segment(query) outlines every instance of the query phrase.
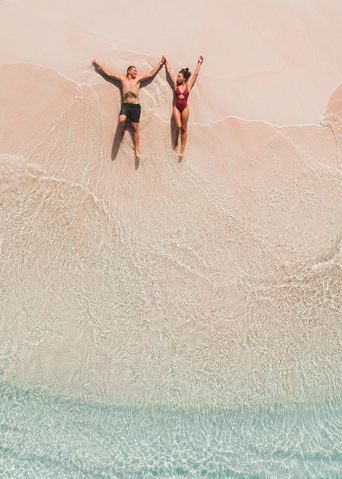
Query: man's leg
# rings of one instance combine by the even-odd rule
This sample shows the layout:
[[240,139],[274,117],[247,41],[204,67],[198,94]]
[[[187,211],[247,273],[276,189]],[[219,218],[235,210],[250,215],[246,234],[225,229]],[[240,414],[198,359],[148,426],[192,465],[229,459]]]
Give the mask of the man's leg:
[[139,123],[137,122],[131,122],[132,127],[133,131],[133,138],[135,150],[135,154],[137,158],[140,158],[140,153],[139,134]]
[[181,116],[182,123],[181,128],[181,147],[180,151],[181,157],[184,153],[187,139],[187,126],[189,115],[189,107],[187,107],[182,111]]
[[125,124],[127,117],[126,115],[121,114],[119,117],[120,136],[120,141],[122,142],[124,136],[125,128]]

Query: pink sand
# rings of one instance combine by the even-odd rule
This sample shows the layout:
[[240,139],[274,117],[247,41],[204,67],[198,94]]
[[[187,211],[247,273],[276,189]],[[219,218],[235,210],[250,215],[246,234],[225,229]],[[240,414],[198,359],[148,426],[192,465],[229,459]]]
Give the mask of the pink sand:
[[[52,386],[63,393],[105,400],[222,405],[294,398],[300,399],[337,390],[341,374],[340,319],[341,304],[342,146],[342,89],[338,87],[342,77],[342,5],[340,1],[231,1],[162,3],[152,0],[125,5],[121,2],[18,1],[1,3],[0,28],[0,138],[1,266],[0,367],[10,378]],[[93,57],[119,72],[134,62],[140,70],[151,69],[163,53],[175,67],[194,66],[199,53],[206,59],[190,100],[189,139],[185,159],[180,163],[171,151],[170,132],[171,93],[163,71],[142,92],[141,142],[145,158],[135,163],[129,133],[114,160],[112,150],[120,103],[119,90],[101,78],[90,65]]]

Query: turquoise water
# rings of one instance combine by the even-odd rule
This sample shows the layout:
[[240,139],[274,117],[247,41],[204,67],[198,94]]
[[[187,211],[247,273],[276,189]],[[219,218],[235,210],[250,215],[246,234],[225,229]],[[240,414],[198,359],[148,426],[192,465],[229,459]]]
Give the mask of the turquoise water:
[[322,404],[274,406],[268,408],[231,410],[179,410],[163,407],[120,407],[88,403],[59,397],[43,390],[24,388],[11,384],[0,378],[0,478],[95,478],[99,479],[172,478],[274,478],[316,478],[329,479],[342,477],[342,410],[341,401],[326,401]]

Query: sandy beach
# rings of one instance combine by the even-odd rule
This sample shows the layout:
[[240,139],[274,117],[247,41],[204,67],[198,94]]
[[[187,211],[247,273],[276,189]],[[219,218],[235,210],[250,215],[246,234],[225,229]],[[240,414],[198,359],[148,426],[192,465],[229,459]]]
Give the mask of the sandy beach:
[[[1,268],[0,367],[8,379],[47,386],[60,393],[105,401],[190,405],[236,405],[327,396],[340,390],[341,369],[340,326],[341,296],[342,104],[341,5],[339,1],[284,2],[249,2],[217,1],[210,7],[204,2],[163,4],[153,0],[136,4],[67,2],[17,1],[1,3],[0,30],[0,128]],[[143,159],[135,160],[128,130],[121,146],[114,141],[120,107],[120,90],[97,74],[91,64],[93,58],[121,73],[132,63],[141,71],[148,71],[166,54],[175,71],[184,66],[193,69],[200,53],[205,59],[197,84],[191,93],[188,148],[182,162],[176,158],[171,147],[170,122],[172,94],[163,69],[141,92],[141,140]]]

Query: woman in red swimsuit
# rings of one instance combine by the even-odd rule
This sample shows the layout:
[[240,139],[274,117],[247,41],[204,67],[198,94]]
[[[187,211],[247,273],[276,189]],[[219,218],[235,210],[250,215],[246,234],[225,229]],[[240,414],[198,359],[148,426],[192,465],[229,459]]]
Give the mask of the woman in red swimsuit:
[[177,127],[176,148],[178,143],[179,132],[181,132],[181,142],[179,150],[179,156],[183,158],[187,139],[187,126],[189,115],[188,97],[190,92],[196,81],[201,65],[203,62],[203,58],[201,55],[198,60],[197,65],[193,74],[192,75],[188,68],[184,68],[178,72],[177,78],[175,77],[167,60],[165,58],[165,64],[167,72],[170,77],[174,87],[173,117]]

